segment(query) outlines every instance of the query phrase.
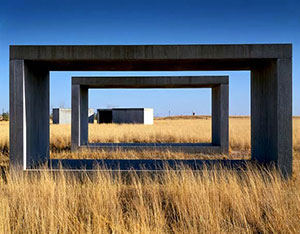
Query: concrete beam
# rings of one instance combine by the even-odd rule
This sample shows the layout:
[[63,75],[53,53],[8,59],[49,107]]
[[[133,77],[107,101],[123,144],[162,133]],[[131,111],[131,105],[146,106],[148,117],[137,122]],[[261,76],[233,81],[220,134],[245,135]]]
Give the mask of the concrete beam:
[[63,62],[67,60],[78,61],[86,60],[91,61],[108,60],[143,60],[148,59],[152,60],[179,59],[258,59],[275,59],[280,58],[291,59],[291,44],[237,44],[233,45],[229,44],[221,44],[217,45],[212,45],[108,45],[82,46],[78,45],[74,46],[64,45],[60,46],[50,45],[37,45],[32,46],[28,45],[18,45],[10,46],[10,60],[19,59],[41,61],[46,60]]
[[128,76],[124,77],[72,77],[72,85],[78,84],[90,88],[96,88],[98,89],[103,88],[107,89],[112,88],[211,88],[217,85],[224,84],[228,84],[228,76],[159,76],[155,77],[139,76]]

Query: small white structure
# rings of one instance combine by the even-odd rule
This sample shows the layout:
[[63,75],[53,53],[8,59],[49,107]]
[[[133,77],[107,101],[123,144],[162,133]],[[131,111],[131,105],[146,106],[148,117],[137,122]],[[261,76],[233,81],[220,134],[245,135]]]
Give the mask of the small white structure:
[[153,123],[153,108],[113,108],[112,111],[112,122],[121,124],[122,123],[135,123],[148,125],[152,125]]
[[[71,109],[63,108],[53,108],[53,124],[71,124]],[[94,123],[94,109],[90,108],[88,111],[88,122],[90,123]]]

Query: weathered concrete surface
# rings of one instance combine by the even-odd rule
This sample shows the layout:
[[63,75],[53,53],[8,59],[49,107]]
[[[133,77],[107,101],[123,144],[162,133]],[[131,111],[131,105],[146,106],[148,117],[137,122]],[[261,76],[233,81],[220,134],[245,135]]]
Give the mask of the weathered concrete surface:
[[32,63],[21,60],[10,61],[10,169],[21,169],[32,168],[42,164],[46,163],[49,158],[49,74],[50,73],[35,67]]
[[278,59],[252,70],[251,75],[251,134],[252,158],[258,162],[267,164],[271,162],[278,166],[283,174],[290,174],[292,171],[292,90],[292,67],[291,60],[282,59]]
[[[14,60],[16,59],[42,61],[48,60],[51,64],[53,61],[61,62],[65,68],[68,66],[64,61],[85,60],[90,61],[111,59],[112,60],[143,60],[147,59],[154,60],[181,59],[257,59],[291,58],[291,44],[222,44],[217,45],[213,44],[214,45],[101,45],[91,46],[83,45],[71,46],[65,45],[61,46],[47,45],[33,45],[35,46],[18,45],[10,46],[10,59]],[[126,61],[120,61],[121,63]]]
[[228,84],[221,84],[212,88],[212,144],[215,145],[221,146],[222,150],[222,152],[226,153],[228,152],[229,144],[229,127],[228,129],[229,121],[229,89]]
[[228,76],[158,76],[154,77],[144,76],[128,76],[124,77],[72,77],[72,85],[81,85],[90,88],[104,89],[117,88],[211,88],[216,85],[223,84],[228,84]]
[[76,150],[79,146],[84,145],[88,143],[88,88],[78,85],[72,85],[72,99],[71,103],[72,107],[72,111],[71,138],[71,146],[72,150]]
[[[148,45],[124,46],[10,46],[10,113],[14,113],[10,126],[11,163],[11,167],[16,167],[18,163],[22,162],[21,167],[25,169],[23,158],[32,153],[26,149],[25,145],[30,144],[27,140],[30,131],[23,131],[28,120],[22,112],[26,112],[25,103],[34,104],[34,100],[27,97],[23,88],[24,68],[23,64],[34,63],[33,70],[38,70],[42,74],[38,77],[43,80],[47,78],[45,74],[50,71],[175,71],[228,70],[251,70],[251,76],[251,115],[252,139],[251,146],[253,159],[268,164],[275,164],[285,176],[292,173],[292,74],[292,44],[243,44],[241,45]],[[36,144],[34,151],[39,152],[41,148],[47,148],[48,144],[43,143],[46,138],[43,133],[41,144]],[[35,128],[30,132],[34,135],[39,136],[40,128]],[[39,99],[47,100],[42,93]],[[47,122],[45,118],[40,122]]]

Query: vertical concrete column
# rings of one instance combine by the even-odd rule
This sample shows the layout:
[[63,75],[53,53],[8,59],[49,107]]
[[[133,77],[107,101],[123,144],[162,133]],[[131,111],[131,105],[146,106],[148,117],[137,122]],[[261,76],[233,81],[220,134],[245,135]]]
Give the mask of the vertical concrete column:
[[88,88],[84,86],[79,85],[75,84],[77,85],[72,85],[72,113],[71,140],[71,148],[74,152],[77,148],[82,145],[86,145],[88,142]]
[[10,63],[10,165],[11,169],[24,169],[33,168],[45,163],[49,160],[49,71],[41,69],[35,64],[21,60],[12,60]]
[[80,110],[80,145],[84,145],[88,144],[88,88],[84,86],[80,86],[80,100],[79,98],[80,104],[79,102]]
[[228,124],[229,118],[228,120],[229,113],[228,108],[229,110],[229,95],[228,97],[229,91],[228,84],[221,84],[212,88],[212,144],[215,145],[221,146],[221,148],[222,152],[227,153],[228,151]]
[[284,176],[290,175],[292,172],[292,63],[290,59],[279,59],[270,61],[251,70],[251,148],[252,159],[262,163],[276,165],[280,170]]

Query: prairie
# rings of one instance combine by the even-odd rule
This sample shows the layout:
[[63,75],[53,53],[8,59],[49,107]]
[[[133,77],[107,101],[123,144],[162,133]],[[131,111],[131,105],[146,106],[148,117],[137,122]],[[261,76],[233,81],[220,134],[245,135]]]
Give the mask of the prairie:
[[[300,118],[293,118],[294,173],[291,178],[285,180],[272,168],[262,170],[259,166],[251,165],[245,170],[239,172],[222,169],[211,171],[192,172],[187,168],[181,172],[169,170],[162,174],[150,175],[146,173],[139,175],[132,173],[125,177],[108,172],[98,171],[92,178],[83,173],[81,178],[62,172],[55,175],[45,172],[13,178],[7,175],[7,181],[0,177],[0,233],[165,233],[299,233],[300,227],[300,141]],[[210,142],[210,117],[199,118],[176,118],[156,119],[154,126],[130,125],[90,125],[90,142]],[[70,125],[51,125],[51,156],[59,158],[85,158],[89,157],[110,158],[176,158],[187,158],[196,156],[182,153],[148,151],[144,152],[86,152],[70,153]],[[202,158],[221,157],[235,157],[248,158],[250,149],[250,119],[246,117],[241,118],[233,117],[230,121],[230,156],[218,155],[195,155]],[[8,122],[0,122],[0,146],[1,150],[0,163],[5,166],[8,162]]]
[[[184,116],[182,117],[172,117],[155,119],[154,125],[117,124],[89,124],[89,142],[93,143],[98,142],[170,142],[211,142],[211,119],[207,116],[201,116],[191,117]],[[109,153],[104,151],[92,152],[70,153],[70,141],[71,129],[70,125],[56,125],[50,124],[50,141],[51,157],[60,158],[75,158],[80,157],[84,158],[88,157],[93,158],[120,158],[124,157],[131,158],[155,158],[159,157],[166,158],[183,158],[206,157],[203,155],[190,155],[182,153],[175,154],[170,152],[157,152],[153,151],[140,153],[134,152],[121,152],[123,151]],[[229,134],[230,156],[243,158],[249,156],[251,142],[250,135],[250,117],[230,117],[229,124]],[[8,122],[0,122],[0,149],[3,155],[7,154],[9,146],[9,129]],[[300,152],[300,117],[293,117],[293,148],[295,152]],[[9,158],[2,157],[2,161]],[[220,155],[216,155],[218,158]]]

